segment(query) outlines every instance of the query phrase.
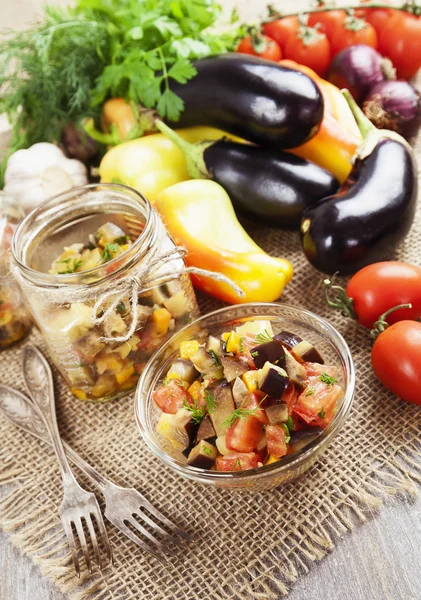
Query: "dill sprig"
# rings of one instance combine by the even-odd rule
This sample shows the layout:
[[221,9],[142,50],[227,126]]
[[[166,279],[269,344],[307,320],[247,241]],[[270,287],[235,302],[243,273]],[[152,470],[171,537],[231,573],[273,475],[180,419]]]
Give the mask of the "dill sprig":
[[200,423],[203,419],[206,413],[206,410],[204,406],[198,406],[197,400],[194,400],[192,405],[188,404],[187,400],[183,402],[183,408],[184,408],[190,412],[191,412],[192,416],[192,421],[197,424],[201,424]]
[[216,400],[212,393],[208,390],[206,389],[204,393],[204,397],[207,407],[209,413],[211,413],[215,410],[216,406]]
[[217,366],[221,366],[221,362],[219,357],[214,350],[210,349],[209,352],[209,353],[212,357],[214,361]]
[[319,377],[320,381],[321,381],[328,385],[333,385],[337,383],[338,383],[336,379],[332,377],[325,372]]
[[256,335],[255,339],[258,343],[262,344],[270,342],[274,339],[273,338],[266,328],[264,331]]
[[223,423],[230,426],[238,419],[242,419],[246,418],[256,412],[260,407],[262,403],[267,396],[267,394],[259,403],[256,407],[249,409],[241,407],[235,409],[234,411]]
[[116,243],[111,243],[107,242],[105,245],[103,250],[101,254],[101,258],[106,262],[107,262],[113,259],[116,255],[119,249],[119,245]]

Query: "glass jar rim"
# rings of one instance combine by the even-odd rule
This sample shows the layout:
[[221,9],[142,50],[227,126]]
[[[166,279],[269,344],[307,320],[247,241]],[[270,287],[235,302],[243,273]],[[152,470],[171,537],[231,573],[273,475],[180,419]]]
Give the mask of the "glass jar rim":
[[[80,285],[79,277],[83,274],[85,278],[92,277],[92,281],[86,281],[83,285],[94,286],[103,284],[105,279],[116,278],[120,276],[122,271],[146,254],[156,241],[157,233],[157,215],[151,204],[142,193],[129,186],[118,183],[105,183],[99,182],[71,188],[49,198],[30,212],[18,225],[12,239],[11,250],[13,260],[24,277],[32,282],[45,287],[55,287]],[[36,238],[48,225],[48,214],[54,215],[53,210],[60,201],[64,202],[70,201],[76,197],[82,198],[86,194],[108,190],[118,192],[123,196],[138,201],[138,216],[144,219],[144,227],[140,234],[132,243],[129,249],[115,258],[107,262],[107,267],[115,267],[106,275],[96,277],[105,266],[102,264],[85,271],[67,274],[52,274],[34,269],[27,264],[22,258],[28,241],[19,248],[19,243],[25,234],[25,230],[38,219],[46,213],[47,218],[43,224],[37,229],[32,239]]]

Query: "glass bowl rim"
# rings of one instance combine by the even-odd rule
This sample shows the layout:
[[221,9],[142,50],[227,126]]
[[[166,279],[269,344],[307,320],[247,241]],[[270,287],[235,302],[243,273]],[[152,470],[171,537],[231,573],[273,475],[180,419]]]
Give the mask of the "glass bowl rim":
[[[351,410],[355,389],[355,369],[351,353],[346,341],[336,328],[325,319],[306,309],[288,304],[274,302],[270,303],[260,302],[251,302],[242,304],[226,306],[202,315],[185,326],[172,336],[151,356],[140,377],[136,389],[134,399],[134,410],[136,423],[143,439],[150,450],[167,465],[179,473],[191,479],[214,481],[228,481],[252,478],[263,478],[299,467],[337,434],[348,417]],[[225,313],[231,310],[244,308],[245,312],[250,307],[262,307],[262,317],[266,316],[264,311],[271,308],[292,310],[310,317],[328,331],[328,341],[333,344],[343,360],[348,381],[342,403],[334,418],[322,433],[299,451],[271,464],[242,471],[230,472],[214,471],[190,466],[182,463],[168,454],[154,441],[142,416],[142,397],[146,400],[153,391],[142,392],[143,383],[152,365],[160,354],[164,354],[171,345],[173,337],[180,336],[191,327],[196,326],[208,319]]]

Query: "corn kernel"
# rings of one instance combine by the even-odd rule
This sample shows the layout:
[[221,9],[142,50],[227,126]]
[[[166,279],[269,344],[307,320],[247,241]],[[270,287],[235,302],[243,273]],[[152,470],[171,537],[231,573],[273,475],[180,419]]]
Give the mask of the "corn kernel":
[[227,352],[238,353],[240,350],[240,342],[241,338],[236,332],[232,331],[230,334],[228,339],[226,343],[226,350]]
[[196,380],[196,381],[192,383],[188,389],[188,392],[193,399],[193,400],[197,401],[198,399],[201,386],[200,382]]
[[251,370],[244,373],[243,373],[241,377],[244,383],[249,391],[252,392],[256,391],[258,386],[258,371],[256,370]]
[[180,347],[180,357],[183,359],[190,359],[191,356],[198,350],[200,345],[198,341],[196,340],[190,340],[192,341],[187,341],[181,342]]
[[127,380],[129,379],[134,372],[134,368],[133,364],[128,364],[128,365],[115,375],[117,382],[121,385]]
[[87,399],[87,395],[83,390],[75,388],[71,388],[71,392],[74,396],[80,400],[85,400]]
[[157,335],[163,335],[167,333],[169,325],[171,318],[171,313],[165,308],[161,308],[154,311],[152,315],[152,320],[154,323],[156,328],[155,330]]

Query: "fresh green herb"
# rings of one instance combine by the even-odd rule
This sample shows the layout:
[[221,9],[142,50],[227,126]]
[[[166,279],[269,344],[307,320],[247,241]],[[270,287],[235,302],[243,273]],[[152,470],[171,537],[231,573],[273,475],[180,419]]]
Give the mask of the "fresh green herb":
[[241,354],[244,350],[244,337],[240,337],[239,342],[239,351]]
[[202,447],[204,454],[205,454],[209,456],[213,455],[212,454],[212,453],[211,449],[206,446],[204,446]]
[[101,254],[101,258],[106,262],[107,262],[113,259],[117,253],[119,249],[119,245],[115,243],[111,243],[107,242],[105,245],[103,250]]
[[126,307],[124,303],[124,302],[121,301],[117,304],[116,309],[117,313],[122,314],[126,312]]
[[95,249],[97,247],[91,242],[87,242],[89,243],[85,244],[84,248],[89,250],[91,251]]
[[126,235],[119,237],[114,240],[114,243],[119,245],[123,245],[127,244],[130,240],[130,236]]
[[286,422],[286,424],[290,433],[291,432],[294,430],[294,424],[293,420],[291,416],[289,416]]
[[216,402],[215,398],[212,393],[208,390],[206,389],[204,393],[204,397],[208,410],[209,413],[211,413],[215,410],[216,406]]
[[258,342],[261,344],[267,343],[272,341],[274,339],[273,338],[267,330],[266,328],[264,331],[264,332],[257,334],[255,338],[257,342]]
[[209,352],[209,353],[212,357],[214,361],[217,366],[221,366],[221,362],[219,358],[219,357],[214,350],[210,349]]
[[265,398],[263,398],[255,408],[249,409],[240,407],[235,409],[233,413],[223,422],[230,427],[237,419],[242,418],[246,418],[251,415],[257,410],[259,409],[261,405]]
[[62,263],[66,264],[66,270],[60,271],[59,270],[58,274],[69,274],[74,273],[76,272],[78,268],[80,268],[82,264],[82,260],[78,259],[69,258],[59,261],[55,261],[58,263]]
[[241,462],[239,458],[237,458],[233,464],[230,470],[233,471],[237,469],[237,470],[241,470]]
[[319,377],[320,380],[328,385],[332,385],[338,383],[337,380],[332,377],[325,372]]
[[291,439],[290,432],[289,428],[286,423],[283,423],[281,424],[285,432],[285,443],[287,444],[289,443]]
[[251,356],[254,357],[255,357],[259,356],[259,352],[257,351],[253,351],[252,353],[251,351]]
[[305,396],[307,397],[315,394],[315,389],[311,387],[308,387],[306,390]]
[[318,416],[321,418],[319,419],[324,419],[326,415],[325,411],[323,408],[318,414]]
[[203,419],[205,415],[205,407],[201,406],[200,408],[198,405],[197,400],[194,400],[193,405],[189,405],[186,399],[183,403],[183,408],[184,408],[190,412],[191,412],[192,416],[192,421],[197,424],[201,424],[200,423]]

